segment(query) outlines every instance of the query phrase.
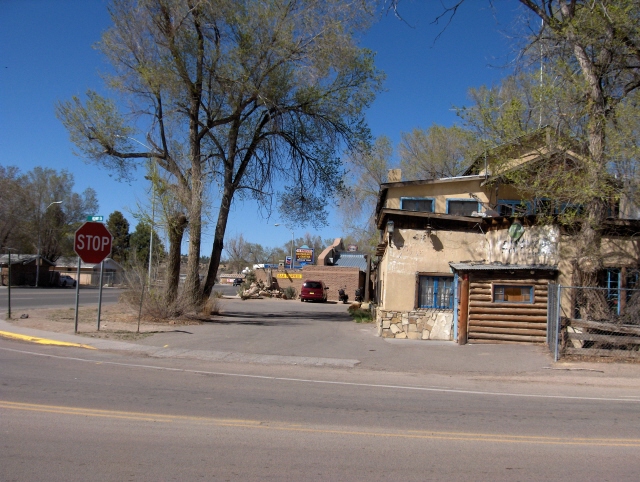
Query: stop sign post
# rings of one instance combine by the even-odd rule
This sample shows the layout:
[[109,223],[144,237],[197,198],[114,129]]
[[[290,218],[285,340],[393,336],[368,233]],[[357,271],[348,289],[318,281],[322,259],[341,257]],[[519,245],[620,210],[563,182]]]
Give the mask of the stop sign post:
[[102,296],[102,278],[104,266],[102,262],[111,252],[112,246],[112,235],[104,225],[99,222],[87,221],[76,231],[74,239],[74,250],[79,257],[77,271],[75,314],[75,333],[78,333],[78,315],[79,297],[81,260],[86,263],[95,264],[102,263],[100,274],[97,329],[100,330],[100,316]]
[[106,227],[101,222],[86,222],[75,232],[74,245],[74,250],[82,260],[83,262],[88,263],[97,264],[101,262],[111,253],[112,245],[112,236]]

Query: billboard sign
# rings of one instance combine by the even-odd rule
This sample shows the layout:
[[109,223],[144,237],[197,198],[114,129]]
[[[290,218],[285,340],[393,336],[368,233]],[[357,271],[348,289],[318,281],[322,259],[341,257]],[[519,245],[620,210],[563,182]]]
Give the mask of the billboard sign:
[[295,254],[296,260],[298,264],[302,266],[306,265],[310,265],[314,263],[314,249],[308,248],[297,248]]

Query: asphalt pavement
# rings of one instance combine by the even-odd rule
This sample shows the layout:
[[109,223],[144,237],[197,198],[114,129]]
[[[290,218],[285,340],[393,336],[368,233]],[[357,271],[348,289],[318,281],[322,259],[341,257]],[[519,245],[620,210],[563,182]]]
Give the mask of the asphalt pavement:
[[220,299],[220,314],[210,323],[177,327],[172,331],[159,333],[131,342],[126,342],[62,333],[53,333],[20,327],[0,319],[0,332],[90,346],[98,349],[142,354],[159,358],[187,358],[223,362],[365,369],[401,373],[455,375],[524,380],[561,378],[599,384],[626,383],[640,383],[640,364],[567,362],[555,363],[546,346],[514,344],[471,344],[460,346],[453,342],[385,339],[377,336],[375,324],[355,323],[347,312],[348,305],[333,303],[307,303],[274,299],[246,300]]

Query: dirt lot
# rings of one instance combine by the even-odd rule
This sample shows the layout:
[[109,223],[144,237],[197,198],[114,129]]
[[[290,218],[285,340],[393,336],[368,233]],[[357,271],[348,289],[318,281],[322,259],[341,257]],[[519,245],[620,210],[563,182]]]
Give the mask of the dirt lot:
[[[136,310],[123,304],[102,306],[100,331],[97,330],[97,307],[80,307],[78,321],[78,334],[96,338],[105,338],[123,340],[134,340],[156,333],[175,330],[176,326],[200,324],[201,320],[193,319],[183,319],[158,322],[142,318],[138,332],[138,314]],[[56,308],[54,309],[32,309],[16,312],[10,321],[13,325],[52,332],[73,334],[75,323],[75,308]],[[19,317],[27,314],[28,318]]]

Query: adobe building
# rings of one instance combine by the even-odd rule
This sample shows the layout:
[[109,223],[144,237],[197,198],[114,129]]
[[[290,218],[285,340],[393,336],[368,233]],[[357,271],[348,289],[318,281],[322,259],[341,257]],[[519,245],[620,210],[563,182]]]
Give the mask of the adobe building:
[[[382,235],[376,253],[376,319],[379,335],[385,337],[430,340],[456,340],[460,343],[503,342],[545,343],[547,339],[547,314],[550,282],[570,286],[574,277],[576,234],[553,219],[563,209],[580,209],[545,199],[530,199],[520,194],[508,182],[502,182],[500,172],[491,172],[490,166],[480,162],[462,176],[428,180],[402,181],[399,170],[390,171],[390,181],[381,185],[376,212],[377,225]],[[602,229],[601,257],[604,268],[597,274],[610,288],[606,296],[621,297],[620,288],[638,287],[638,246],[635,240],[640,232],[640,221],[634,218],[634,210],[622,207],[612,210]],[[580,154],[554,145],[543,131],[526,139],[511,150],[514,157],[506,166],[516,168],[526,163],[531,167],[541,160],[563,163],[578,159]],[[571,300],[562,299],[564,313],[572,313]]]

